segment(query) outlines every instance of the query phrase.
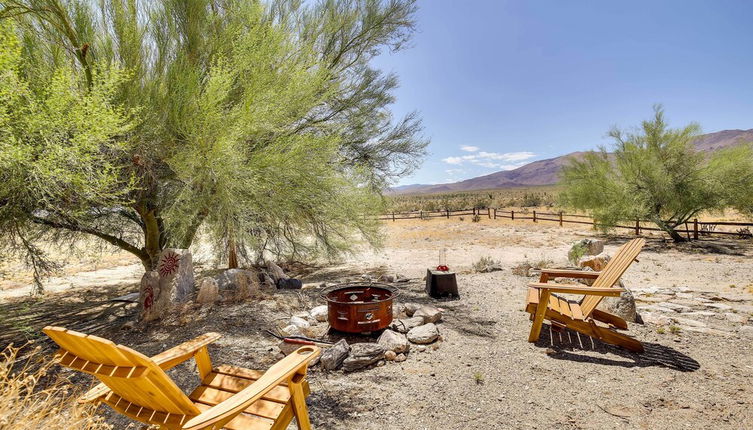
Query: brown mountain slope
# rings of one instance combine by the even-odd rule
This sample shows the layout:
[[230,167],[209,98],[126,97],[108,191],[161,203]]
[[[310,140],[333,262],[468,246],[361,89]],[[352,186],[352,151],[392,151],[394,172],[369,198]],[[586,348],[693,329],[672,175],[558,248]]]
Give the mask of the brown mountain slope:
[[[585,152],[576,152],[549,159],[535,161],[513,170],[502,171],[453,183],[433,185],[409,185],[393,189],[391,193],[400,194],[419,194],[503,188],[549,185],[556,184],[559,179],[559,174],[563,166],[567,164],[572,157],[582,157]],[[753,129],[748,130],[728,130],[702,135],[694,142],[699,151],[710,152],[744,143],[753,143]]]

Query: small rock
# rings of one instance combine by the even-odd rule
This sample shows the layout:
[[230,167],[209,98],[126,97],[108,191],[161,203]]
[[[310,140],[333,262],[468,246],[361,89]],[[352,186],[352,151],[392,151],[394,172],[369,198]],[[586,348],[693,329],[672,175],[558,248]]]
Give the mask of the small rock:
[[401,274],[397,274],[395,277],[395,281],[393,282],[400,283],[404,283],[409,282],[410,279]]
[[282,329],[286,335],[297,335],[301,334],[301,328],[298,326],[291,324]]
[[422,317],[425,323],[435,323],[441,320],[442,316],[442,311],[435,307],[434,306],[426,305],[414,312],[413,317]]
[[219,288],[217,283],[212,277],[206,277],[201,279],[199,283],[199,291],[196,300],[197,303],[204,304],[208,304],[216,302],[219,298]]
[[392,275],[381,275],[378,279],[379,282],[393,283],[395,281],[395,277]]
[[397,354],[397,355],[394,360],[396,362],[402,362],[406,360],[407,358],[408,357],[404,354]]
[[343,370],[348,371],[354,371],[365,367],[384,359],[386,350],[382,345],[375,343],[359,343],[351,346],[350,355],[342,362]]
[[135,328],[136,326],[136,322],[134,321],[129,321],[120,326],[121,330],[131,330]]
[[386,350],[391,351],[395,353],[401,353],[406,352],[410,349],[410,344],[407,339],[405,335],[388,329],[382,333],[378,339],[377,343],[385,347]]
[[673,320],[679,324],[686,327],[705,327],[708,326],[704,323],[700,321],[694,320],[688,318],[672,317]]
[[397,354],[393,351],[389,350],[385,352],[385,360],[390,361],[395,361],[397,357]]
[[313,318],[320,322],[326,322],[328,319],[328,305],[321,305],[311,309],[310,314]]
[[595,271],[600,271],[604,269],[604,268],[611,258],[609,255],[602,253],[597,255],[588,255],[580,258],[578,262],[578,266],[582,268],[588,267]]
[[437,339],[439,335],[439,331],[435,324],[430,323],[417,327],[413,328],[407,333],[407,337],[410,342],[418,344],[428,344],[433,342]]
[[416,311],[422,307],[422,305],[415,303],[405,303],[403,306],[405,312],[408,317],[412,317]]
[[427,347],[423,345],[419,345],[414,348],[414,349],[419,352],[425,352],[427,349]]
[[345,339],[341,339],[339,342],[328,348],[324,349],[324,351],[321,355],[320,361],[323,367],[328,370],[336,370],[342,365],[344,360],[347,358],[351,348],[348,344]]
[[642,312],[640,315],[644,323],[652,324],[659,326],[665,326],[669,325],[671,321],[669,317],[650,312]]
[[281,341],[278,346],[278,347],[282,353],[286,355],[286,356],[295,351],[303,345]]
[[390,329],[404,334],[414,328],[424,324],[424,318],[419,316],[406,319],[393,320],[390,326]]
[[300,328],[307,328],[311,325],[306,319],[295,315],[290,318],[290,324],[296,326]]
[[744,314],[728,312],[724,314],[726,320],[735,323],[741,324],[745,324],[748,322],[749,318],[745,315]]

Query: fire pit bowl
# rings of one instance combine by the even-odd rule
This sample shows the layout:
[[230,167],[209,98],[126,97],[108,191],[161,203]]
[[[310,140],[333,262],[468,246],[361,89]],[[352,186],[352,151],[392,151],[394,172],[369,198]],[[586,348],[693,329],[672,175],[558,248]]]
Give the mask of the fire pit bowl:
[[399,294],[399,290],[386,284],[370,283],[352,283],[335,285],[321,295],[328,302],[328,317],[329,325],[336,330],[349,333],[363,333],[377,331],[388,327],[392,321],[393,317],[392,307],[393,301]]

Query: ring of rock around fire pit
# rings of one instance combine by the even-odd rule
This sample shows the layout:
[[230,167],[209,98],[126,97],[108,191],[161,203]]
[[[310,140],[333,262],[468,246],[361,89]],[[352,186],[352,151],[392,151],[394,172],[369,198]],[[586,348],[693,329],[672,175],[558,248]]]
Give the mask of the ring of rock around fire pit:
[[328,322],[333,329],[344,332],[353,333],[366,333],[380,330],[386,328],[391,324],[393,317],[393,300],[399,296],[399,290],[387,284],[361,282],[363,283],[350,283],[334,285],[323,292],[321,296],[328,303]]

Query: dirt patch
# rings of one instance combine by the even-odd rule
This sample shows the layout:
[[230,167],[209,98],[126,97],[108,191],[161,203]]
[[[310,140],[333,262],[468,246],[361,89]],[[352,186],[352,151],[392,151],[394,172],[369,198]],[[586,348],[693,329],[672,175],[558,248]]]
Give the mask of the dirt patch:
[[[572,332],[554,333],[546,326],[538,343],[527,343],[530,321],[523,309],[526,283],[533,279],[513,274],[512,268],[524,262],[551,261],[553,267],[567,265],[567,251],[573,240],[596,236],[592,231],[489,220],[473,223],[452,219],[385,224],[388,241],[383,251],[365,253],[336,266],[322,266],[305,274],[308,282],[336,281],[367,272],[401,273],[414,280],[397,286],[402,290],[400,302],[431,303],[446,310],[439,326],[444,340],[425,352],[411,351],[406,361],[346,374],[313,368],[310,372],[311,392],[309,410],[315,429],[352,429],[643,428],[747,428],[753,420],[753,367],[751,338],[745,334],[753,318],[753,265],[749,242],[731,241],[725,244],[741,255],[701,251],[668,245],[657,235],[624,276],[625,285],[635,291],[639,313],[668,318],[630,325],[629,333],[646,344],[646,354],[633,354]],[[209,350],[215,362],[265,370],[280,357],[276,341],[263,331],[280,319],[322,303],[317,289],[294,292],[281,291],[251,302],[189,308],[183,318],[147,326],[143,331],[107,329],[99,333],[147,354],[153,354],[208,331],[219,331],[224,337]],[[440,248],[447,248],[447,264],[458,273],[460,300],[433,300],[426,297],[421,280],[427,267],[436,266]],[[170,372],[184,389],[190,390],[197,382],[192,361]],[[487,273],[470,273],[471,265],[484,255],[500,262],[504,270]],[[103,407],[102,411],[117,428],[125,428],[127,421]],[[612,253],[628,237],[607,237],[606,253]]]

